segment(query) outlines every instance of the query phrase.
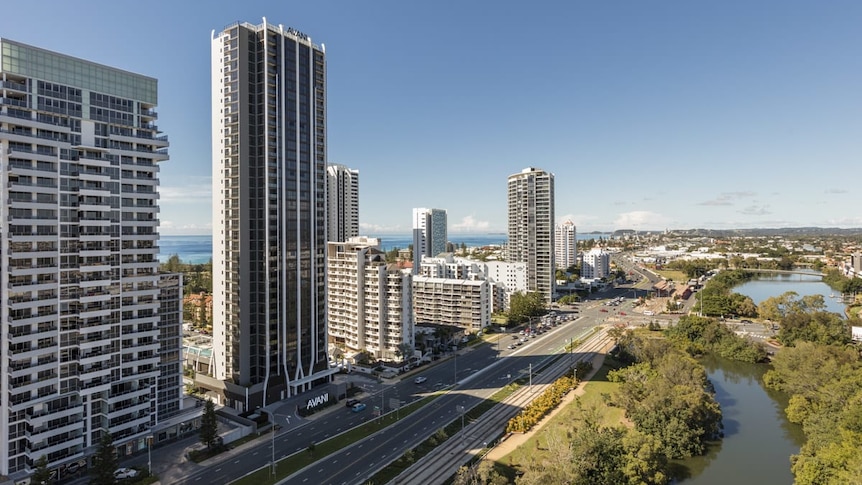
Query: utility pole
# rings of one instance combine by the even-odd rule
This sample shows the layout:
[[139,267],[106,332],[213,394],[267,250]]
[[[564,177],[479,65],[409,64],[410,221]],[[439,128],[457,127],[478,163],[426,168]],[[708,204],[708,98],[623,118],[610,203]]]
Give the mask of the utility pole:
[[454,356],[454,377],[453,386],[458,384],[457,383],[457,358],[458,354],[456,349]]

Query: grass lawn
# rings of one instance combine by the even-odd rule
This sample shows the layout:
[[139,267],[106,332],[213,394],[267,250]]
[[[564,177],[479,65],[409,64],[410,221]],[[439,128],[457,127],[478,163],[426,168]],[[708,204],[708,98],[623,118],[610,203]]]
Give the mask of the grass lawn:
[[607,381],[607,372],[613,369],[608,364],[613,362],[608,358],[606,362],[586,385],[584,389],[584,394],[578,397],[559,412],[521,446],[495,464],[495,468],[513,483],[522,465],[534,460],[540,461],[546,458],[548,441],[558,439],[567,441],[566,434],[581,421],[583,409],[595,408],[601,417],[604,426],[618,426],[623,423],[624,411],[620,408],[607,406],[601,395],[613,393],[618,385]]
[[665,279],[670,280],[681,283],[686,283],[689,279],[684,272],[677,270],[655,270],[654,272],[659,275]]

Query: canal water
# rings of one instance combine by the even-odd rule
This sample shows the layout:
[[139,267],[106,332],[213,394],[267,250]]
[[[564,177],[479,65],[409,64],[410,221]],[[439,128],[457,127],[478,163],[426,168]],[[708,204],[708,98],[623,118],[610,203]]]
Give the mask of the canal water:
[[721,405],[725,435],[723,440],[710,446],[708,454],[679,462],[683,478],[677,482],[687,485],[740,485],[793,484],[793,476],[790,470],[790,456],[797,453],[805,440],[800,426],[788,422],[783,411],[787,404],[788,397],[782,393],[764,388],[762,377],[769,367],[765,364],[748,364],[709,356],[701,360],[716,391],[716,399]]
[[[683,478],[677,482],[687,485],[712,485],[727,484],[740,485],[793,484],[793,478],[790,468],[790,456],[797,453],[805,440],[801,427],[788,421],[783,411],[787,404],[788,395],[764,388],[762,376],[770,367],[765,364],[747,364],[709,356],[702,361],[716,390],[716,398],[722,409],[725,436],[723,440],[711,446],[706,455],[679,462]],[[789,291],[795,291],[800,296],[823,294],[827,310],[844,315],[844,306],[839,299],[828,296],[834,291],[818,277],[811,275],[764,275],[736,287],[733,291],[751,297],[756,304]]]
[[827,311],[838,313],[844,317],[844,306],[840,299],[835,297],[840,295],[823,282],[819,276],[815,275],[792,274],[764,275],[758,277],[734,288],[734,292],[751,297],[755,304],[759,304],[768,298],[778,296],[788,291],[796,292],[800,297],[811,295],[823,295]]

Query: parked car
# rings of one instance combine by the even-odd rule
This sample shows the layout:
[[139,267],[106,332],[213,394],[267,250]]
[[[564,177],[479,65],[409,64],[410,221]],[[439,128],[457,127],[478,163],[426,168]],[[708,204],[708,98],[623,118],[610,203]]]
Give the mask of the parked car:
[[114,473],[114,478],[118,480],[133,478],[138,475],[138,471],[134,469],[130,468],[123,467],[118,469]]
[[506,347],[510,350],[514,349],[515,347],[515,346],[511,344]]
[[601,308],[600,311],[601,312],[607,313],[608,311],[607,309],[603,308]]
[[361,402],[357,399],[348,399],[346,402],[346,407],[351,408],[356,404],[360,403]]
[[363,411],[366,407],[367,406],[363,403],[359,402],[359,403],[353,405],[352,408],[352,412],[357,413]]
[[414,380],[415,384],[422,384],[427,381],[427,378],[423,376],[417,376]]

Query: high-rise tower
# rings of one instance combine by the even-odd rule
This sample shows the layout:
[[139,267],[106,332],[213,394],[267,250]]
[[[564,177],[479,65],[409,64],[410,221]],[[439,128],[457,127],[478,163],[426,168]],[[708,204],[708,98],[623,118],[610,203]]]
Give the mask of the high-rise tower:
[[447,214],[446,210],[441,209],[413,208],[413,273],[417,274],[423,256],[433,257],[445,252],[448,235],[447,224]]
[[[180,398],[178,295],[159,276],[158,162],[167,160],[168,141],[156,127],[157,79],[148,77],[0,38],[0,280],[2,327],[0,334],[0,475],[19,480],[33,471],[34,462],[44,455],[62,480],[71,469],[80,469],[105,434],[110,434],[120,454],[145,449],[145,439],[160,420],[178,411]],[[161,311],[172,314],[162,329]]]
[[508,260],[514,262],[524,262],[527,266],[527,282],[528,290],[540,293],[548,303],[552,300],[555,288],[554,239],[554,175],[539,169],[530,167],[508,177]]
[[339,164],[328,164],[327,169],[326,194],[327,198],[327,218],[328,232],[327,237],[329,242],[345,242],[350,238],[358,236],[359,228],[359,171]]
[[327,352],[325,278],[326,230],[326,67],[324,49],[300,31],[269,23],[264,19],[262,24],[235,23],[212,36],[213,222],[213,311],[215,376],[222,381],[225,404],[243,411],[301,392],[329,379]]
[[555,263],[557,268],[564,270],[572,266],[577,264],[576,226],[570,219],[563,223],[555,226]]

